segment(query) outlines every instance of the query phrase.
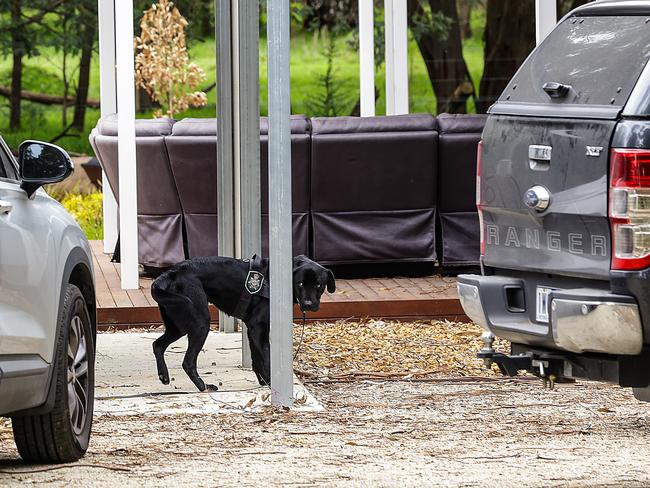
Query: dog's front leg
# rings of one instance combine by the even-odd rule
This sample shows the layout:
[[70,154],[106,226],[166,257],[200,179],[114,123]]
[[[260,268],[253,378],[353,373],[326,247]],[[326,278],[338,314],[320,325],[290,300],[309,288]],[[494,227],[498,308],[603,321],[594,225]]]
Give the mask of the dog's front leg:
[[270,386],[270,350],[268,324],[258,322],[254,322],[247,325],[248,338],[251,349],[251,357],[253,370],[257,377],[259,384],[263,386]]

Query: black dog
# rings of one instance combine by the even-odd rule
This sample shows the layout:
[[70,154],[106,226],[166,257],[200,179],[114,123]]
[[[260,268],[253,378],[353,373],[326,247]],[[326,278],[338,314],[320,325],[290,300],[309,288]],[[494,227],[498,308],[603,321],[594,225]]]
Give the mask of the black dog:
[[[151,293],[158,305],[166,330],[153,344],[153,351],[156,358],[158,374],[163,384],[169,384],[169,374],[164,358],[164,353],[168,346],[186,334],[188,335],[188,348],[182,364],[183,369],[199,390],[204,391],[207,387],[197,372],[197,358],[207,338],[210,327],[209,302],[222,311],[243,321],[247,326],[253,369],[261,385],[270,385],[269,310],[270,310],[268,289],[269,275],[268,260],[254,256],[250,260],[244,261],[222,257],[193,258],[180,263],[159,276],[152,284]],[[335,279],[332,272],[303,255],[293,258],[293,296],[303,312],[319,310],[321,296],[326,288],[332,294],[335,290]],[[207,385],[211,389],[216,389],[215,385]]]

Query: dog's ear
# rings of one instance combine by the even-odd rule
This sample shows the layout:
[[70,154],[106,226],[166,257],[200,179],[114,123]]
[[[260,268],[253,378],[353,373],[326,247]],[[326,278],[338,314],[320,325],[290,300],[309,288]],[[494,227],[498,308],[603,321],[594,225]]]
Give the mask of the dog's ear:
[[309,259],[306,256],[302,255],[298,255],[293,257],[293,266],[294,270],[300,266],[306,259]]
[[330,293],[334,293],[336,289],[336,284],[334,275],[332,271],[327,269],[328,273],[327,290]]

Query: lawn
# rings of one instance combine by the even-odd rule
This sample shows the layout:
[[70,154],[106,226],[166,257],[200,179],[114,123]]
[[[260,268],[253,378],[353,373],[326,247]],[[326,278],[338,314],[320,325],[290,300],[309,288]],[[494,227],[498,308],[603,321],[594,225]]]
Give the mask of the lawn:
[[[324,93],[321,79],[327,68],[326,46],[328,42],[323,36],[302,32],[293,36],[291,43],[291,68],[292,112],[314,115],[313,100]],[[63,125],[62,107],[58,106],[48,106],[23,102],[23,128],[16,132],[9,132],[7,125],[8,107],[6,99],[0,99],[0,131],[9,145],[16,148],[22,140],[29,139],[51,140],[61,132]],[[352,43],[352,34],[336,39],[336,55],[333,61],[335,83],[339,88],[338,104],[341,108],[339,115],[348,115],[356,103],[359,95],[359,63],[358,54]],[[52,48],[43,48],[39,55],[26,60],[24,71],[24,90],[60,95],[65,91],[62,79],[62,55]],[[409,44],[409,95],[411,112],[436,112],[436,100],[430,84],[424,63],[415,42],[411,40]],[[485,21],[484,13],[477,11],[472,20],[474,36],[464,41],[464,52],[474,83],[478,86],[483,69],[483,43],[481,37]],[[215,81],[215,49],[213,39],[190,43],[189,49],[191,60],[203,68],[206,74],[205,87]],[[93,154],[86,135],[99,119],[99,109],[88,109],[86,120],[86,132],[80,136],[63,137],[58,143],[73,153]],[[260,108],[263,115],[267,114],[267,70],[266,39],[260,39]],[[215,89],[208,93],[208,106],[193,109],[177,114],[176,118],[191,117],[213,117],[215,113]],[[375,83],[380,95],[376,105],[376,114],[383,114],[385,105],[383,64],[376,69]],[[89,97],[99,99],[99,69],[97,55],[93,60]],[[0,58],[0,85],[10,85],[11,57]],[[138,114],[142,118],[152,117],[151,111]],[[69,71],[68,76],[76,80],[76,73]],[[68,60],[68,66],[75,66],[75,62]],[[67,121],[71,120],[72,112],[70,108]],[[468,108],[473,111],[473,101]]]

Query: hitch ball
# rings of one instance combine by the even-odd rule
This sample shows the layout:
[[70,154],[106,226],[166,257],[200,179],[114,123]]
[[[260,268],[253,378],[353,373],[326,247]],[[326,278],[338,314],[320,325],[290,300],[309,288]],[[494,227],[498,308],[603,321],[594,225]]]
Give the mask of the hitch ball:
[[[493,344],[495,340],[495,336],[491,331],[486,331],[481,334],[481,340],[484,344],[484,347],[480,351],[480,353],[487,354],[491,354],[495,352],[493,348]],[[493,363],[493,359],[486,357],[483,359],[485,367],[489,369]]]

